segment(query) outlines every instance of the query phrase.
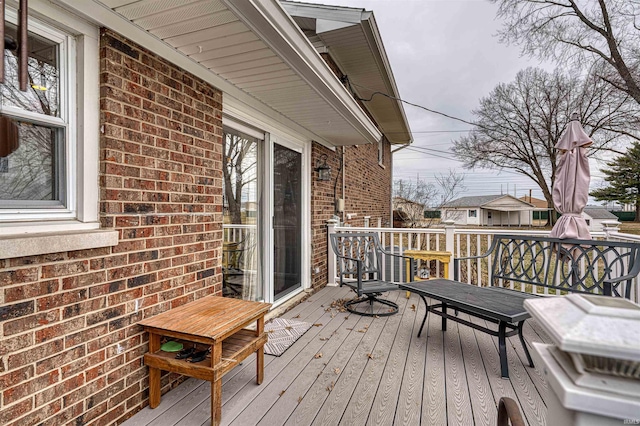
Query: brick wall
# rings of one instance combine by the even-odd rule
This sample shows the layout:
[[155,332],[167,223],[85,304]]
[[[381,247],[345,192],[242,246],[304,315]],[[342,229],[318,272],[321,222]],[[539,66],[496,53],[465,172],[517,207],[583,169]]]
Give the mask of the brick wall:
[[[345,221],[353,226],[364,226],[364,216],[370,216],[370,226],[377,226],[379,217],[383,227],[390,227],[392,182],[390,145],[386,140],[383,144],[383,161],[381,166],[378,162],[378,146],[371,144],[362,145],[346,148],[345,159]],[[346,218],[346,213],[356,213],[355,217],[350,220]]]
[[[222,93],[114,33],[104,30],[101,39],[100,57],[101,97],[100,204],[102,227],[119,231],[119,244],[114,247],[0,260],[0,325],[0,425],[22,425],[107,424],[122,420],[147,403],[147,371],[141,358],[147,349],[146,339],[137,323],[141,319],[221,290],[220,252],[222,243],[221,112]],[[163,375],[163,392],[176,385],[180,378],[175,375]]]
[[[312,217],[312,287],[317,288],[324,286],[327,282],[328,259],[327,255],[328,239],[326,221],[334,216],[334,184],[335,186],[335,198],[345,198],[345,212],[338,214],[341,221],[345,221],[353,226],[364,226],[364,216],[370,216],[370,226],[377,226],[379,218],[383,226],[390,226],[391,196],[391,162],[390,145],[386,140],[383,146],[383,165],[378,164],[378,146],[369,144],[344,148],[343,174],[339,169],[343,148],[339,147],[334,151],[314,142],[312,148],[312,168],[315,168],[316,163],[323,155],[327,155],[327,164],[331,167],[332,177],[331,181],[318,182],[317,173],[312,169],[312,195],[311,199]],[[355,217],[349,220],[346,219],[346,213],[355,213]]]

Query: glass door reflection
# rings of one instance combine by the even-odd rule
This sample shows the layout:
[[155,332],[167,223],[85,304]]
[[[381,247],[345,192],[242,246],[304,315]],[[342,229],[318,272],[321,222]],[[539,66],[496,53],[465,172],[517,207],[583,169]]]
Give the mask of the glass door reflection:
[[277,300],[301,287],[301,251],[302,190],[302,154],[278,144],[274,144],[273,165],[274,163],[273,176],[274,191],[273,195],[274,209],[273,215],[274,261],[274,300]]
[[261,141],[244,133],[224,127],[223,171],[223,254],[222,258],[223,274],[223,296],[252,300],[263,300],[264,296],[260,278],[262,262],[259,249],[260,205],[259,152],[261,148]]

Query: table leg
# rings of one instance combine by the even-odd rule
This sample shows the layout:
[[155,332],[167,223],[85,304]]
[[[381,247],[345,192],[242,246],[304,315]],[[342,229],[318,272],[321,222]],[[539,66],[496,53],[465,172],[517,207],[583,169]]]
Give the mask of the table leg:
[[[257,364],[256,366],[257,370],[256,374],[257,378],[257,384],[259,385],[263,382],[264,372],[264,349],[262,345],[256,352]],[[256,335],[259,337],[264,331],[264,317],[262,317],[257,320]]]
[[509,378],[508,365],[506,349],[506,321],[500,321],[499,324],[498,336],[499,338],[499,354],[501,369],[501,374],[502,378]]
[[[444,316],[442,316],[442,331],[446,331],[447,327],[446,324],[447,318]],[[446,303],[442,303],[442,310],[443,314],[447,315],[447,305]]]
[[448,262],[443,262],[443,268],[444,278],[447,279],[449,278],[449,266]]
[[525,321],[523,320],[518,323],[518,335],[523,348],[528,361],[530,367],[534,367],[534,364],[527,347],[523,336],[523,326]]
[[[151,408],[156,408],[160,404],[161,394],[161,386],[160,381],[161,371],[157,368],[149,367],[149,404]],[[149,353],[155,353],[160,350],[160,342],[161,336],[154,333],[149,333]]]
[[428,316],[429,310],[429,306],[426,299],[423,295],[419,295],[425,304],[426,308],[425,316],[424,317],[420,328],[418,333],[417,337],[420,337],[422,331]]
[[[215,374],[214,380],[211,384],[211,422],[212,426],[218,426],[221,422],[221,407],[222,393],[221,389],[222,385],[222,375]],[[222,341],[219,342],[215,342],[212,347],[211,360],[212,369],[222,361]]]

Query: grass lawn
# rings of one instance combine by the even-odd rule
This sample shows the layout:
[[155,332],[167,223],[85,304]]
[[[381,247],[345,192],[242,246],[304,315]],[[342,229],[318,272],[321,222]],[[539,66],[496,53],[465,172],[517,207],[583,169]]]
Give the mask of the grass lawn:
[[625,233],[633,234],[637,234],[640,235],[640,223],[636,222],[621,222],[620,228],[620,232]]

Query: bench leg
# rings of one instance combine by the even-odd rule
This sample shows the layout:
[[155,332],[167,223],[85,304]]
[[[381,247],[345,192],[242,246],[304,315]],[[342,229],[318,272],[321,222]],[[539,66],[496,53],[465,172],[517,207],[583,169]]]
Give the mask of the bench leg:
[[421,333],[426,322],[429,311],[429,307],[428,303],[426,299],[423,295],[420,295],[421,299],[424,301],[426,308],[425,316],[424,317],[420,328],[418,333],[417,337],[420,337]]
[[506,327],[507,323],[503,321],[499,321],[498,331],[499,345],[499,354],[501,369],[501,374],[502,378],[509,378],[508,365],[506,349]]
[[[442,316],[442,331],[446,331],[447,327],[446,324],[447,318],[444,316]],[[442,303],[442,310],[443,314],[447,315],[447,305],[446,303]]]
[[524,339],[523,334],[523,326],[525,321],[523,320],[518,323],[518,335],[523,348],[528,361],[530,367],[534,367],[534,364],[531,357]]

